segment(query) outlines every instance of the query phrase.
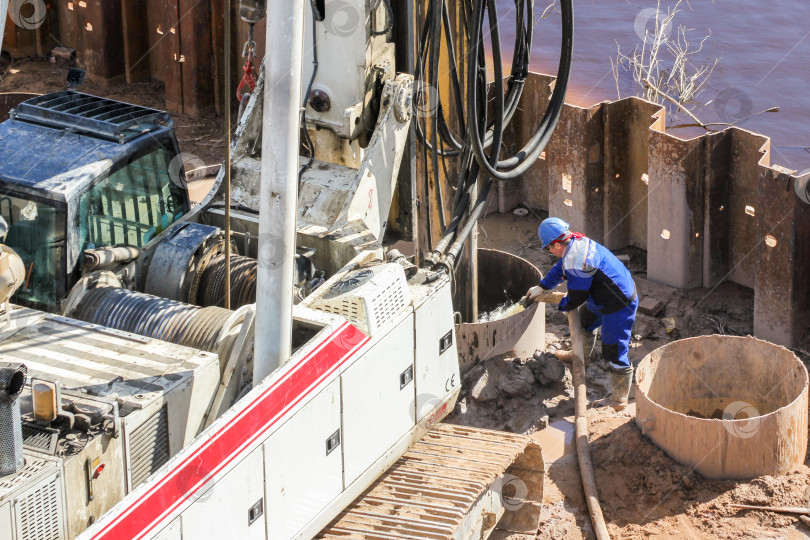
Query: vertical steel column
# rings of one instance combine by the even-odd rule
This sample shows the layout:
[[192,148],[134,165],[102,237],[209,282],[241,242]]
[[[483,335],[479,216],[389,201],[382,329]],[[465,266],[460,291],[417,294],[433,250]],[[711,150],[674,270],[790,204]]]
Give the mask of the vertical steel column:
[[231,0],[225,0],[224,7],[224,105],[226,152],[224,164],[225,172],[224,182],[225,216],[225,246],[224,261],[225,271],[224,294],[224,305],[225,309],[231,309],[231,215],[230,211],[231,195],[231,174],[232,170],[231,159],[232,146],[231,141],[231,65],[230,61],[232,36],[231,29]]
[[297,198],[300,115],[301,100],[304,10],[304,0],[272,0],[268,3],[265,66],[266,71],[264,97],[261,176],[256,332],[254,363],[254,384],[258,384],[276,368],[288,360],[291,354],[293,269],[295,249],[295,218]]

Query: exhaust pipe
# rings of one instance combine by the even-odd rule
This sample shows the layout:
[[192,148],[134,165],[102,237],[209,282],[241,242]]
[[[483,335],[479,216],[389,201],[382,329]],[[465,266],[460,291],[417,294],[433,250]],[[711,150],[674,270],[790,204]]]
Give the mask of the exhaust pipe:
[[24,465],[22,429],[20,407],[18,398],[22,392],[26,380],[27,368],[24,364],[0,362],[0,476],[18,473]]

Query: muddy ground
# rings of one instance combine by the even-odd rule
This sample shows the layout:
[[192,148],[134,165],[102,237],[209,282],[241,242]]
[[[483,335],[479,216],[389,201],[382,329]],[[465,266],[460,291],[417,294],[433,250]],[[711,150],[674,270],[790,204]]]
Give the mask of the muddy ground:
[[[631,406],[621,414],[603,407],[590,408],[591,450],[602,507],[612,539],[658,538],[802,538],[810,536],[810,530],[792,516],[758,512],[739,512],[727,507],[730,502],[766,505],[810,506],[810,468],[807,463],[793,474],[780,477],[761,477],[745,482],[707,480],[671,459],[642,435],[633,421],[636,406],[631,399]],[[570,371],[541,355],[536,358],[498,358],[476,367],[466,378],[461,399],[448,421],[533,435],[542,442],[546,463],[545,504],[538,539],[594,538],[582,493],[573,440],[574,405]],[[753,332],[753,291],[728,282],[714,289],[675,290],[645,280],[646,253],[632,248],[618,252],[627,256],[641,295],[653,296],[667,302],[663,312],[656,317],[639,314],[630,357],[635,364],[654,349],[678,338],[718,333],[744,335]],[[543,214],[535,211],[524,218],[510,214],[490,216],[480,224],[479,246],[505,250],[529,260],[545,272],[555,262],[549,253],[540,251],[535,230]],[[11,62],[0,57],[0,93],[15,92],[43,93],[65,89],[66,66],[35,59]],[[224,157],[222,117],[212,113],[197,119],[173,116],[181,151],[196,155],[207,164],[219,163]],[[101,87],[88,80],[79,90],[164,110],[163,84],[154,81]],[[546,352],[570,346],[566,316],[547,305]],[[600,356],[587,367],[589,399],[595,401],[606,396],[608,382],[604,364]],[[662,320],[674,318],[675,329],[668,333]],[[806,353],[799,352],[806,363],[810,358]]]
[[[810,538],[810,530],[794,516],[733,510],[728,505],[732,503],[784,506],[810,506],[810,461],[791,474],[779,477],[764,476],[748,481],[712,481],[671,459],[642,434],[634,422],[635,399],[621,414],[601,405],[589,408],[591,452],[602,508],[612,539],[661,538]],[[497,358],[475,367],[466,377],[461,398],[449,422],[529,434],[542,443],[546,462],[546,479],[541,529],[537,539],[594,538],[582,491],[573,438],[574,399],[570,371],[541,353],[532,358]],[[676,290],[645,280],[646,252],[632,248],[617,252],[630,257],[628,266],[636,279],[640,297],[651,296],[667,302],[662,312],[655,317],[639,313],[629,354],[634,365],[654,349],[679,338],[720,333],[739,335],[751,334],[753,323],[753,291],[728,282],[715,289]],[[532,262],[545,273],[555,261],[550,253],[540,251],[535,231],[542,213],[525,216],[492,214],[480,223],[479,246],[508,251]],[[547,305],[546,351],[570,347],[566,315]],[[587,367],[589,401],[594,402],[606,396],[609,385],[604,363],[600,355]],[[669,317],[675,320],[675,329],[668,333],[662,320]],[[810,357],[800,352],[805,363]]]

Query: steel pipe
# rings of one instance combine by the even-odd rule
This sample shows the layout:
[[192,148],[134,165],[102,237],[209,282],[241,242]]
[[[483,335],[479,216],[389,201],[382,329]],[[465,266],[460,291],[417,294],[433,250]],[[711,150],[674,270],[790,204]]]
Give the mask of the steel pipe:
[[806,458],[808,435],[808,391],[810,379],[803,363],[789,350],[774,344],[750,337],[717,335],[693,337],[669,343],[648,354],[640,363],[636,371],[636,421],[642,432],[673,459],[694,469],[705,477],[744,479],[765,475],[786,474],[802,466]]
[[266,80],[273,82],[264,86],[259,235],[259,258],[257,289],[256,334],[253,383],[257,385],[274,370],[290,358],[292,337],[293,280],[295,248],[295,220],[297,197],[299,136],[301,103],[304,9],[304,0],[274,0],[268,4],[266,32]]

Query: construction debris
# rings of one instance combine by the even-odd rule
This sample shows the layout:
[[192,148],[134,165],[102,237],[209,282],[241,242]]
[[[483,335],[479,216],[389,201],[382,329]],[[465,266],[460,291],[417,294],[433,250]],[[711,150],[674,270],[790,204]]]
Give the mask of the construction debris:
[[783,507],[761,506],[734,504],[729,505],[733,508],[751,510],[767,511],[772,512],[794,514],[810,515],[810,508],[804,507]]
[[665,306],[665,302],[651,297],[643,297],[639,303],[638,310],[641,312],[654,317],[658,316]]

